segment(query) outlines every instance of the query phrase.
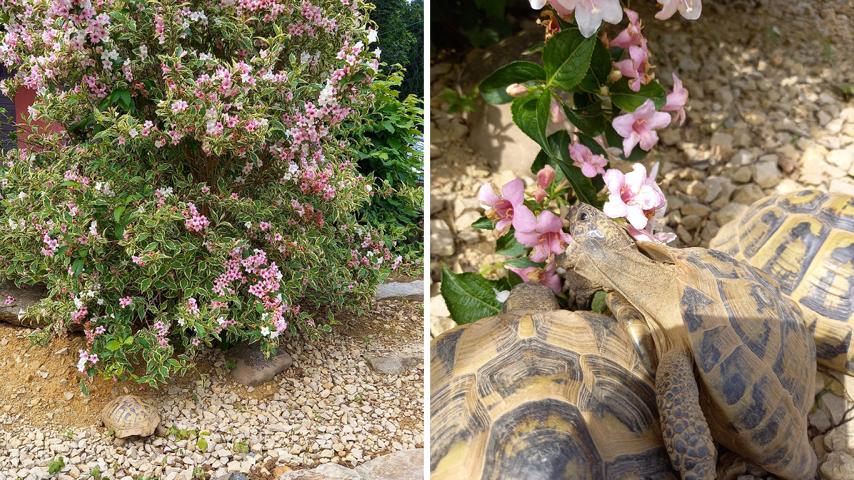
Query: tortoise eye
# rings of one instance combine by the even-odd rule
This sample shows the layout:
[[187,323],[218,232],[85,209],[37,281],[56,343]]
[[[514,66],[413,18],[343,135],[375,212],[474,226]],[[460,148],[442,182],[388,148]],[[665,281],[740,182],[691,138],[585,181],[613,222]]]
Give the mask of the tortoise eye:
[[581,212],[579,216],[579,220],[584,221],[586,221],[588,218],[588,214],[585,212]]

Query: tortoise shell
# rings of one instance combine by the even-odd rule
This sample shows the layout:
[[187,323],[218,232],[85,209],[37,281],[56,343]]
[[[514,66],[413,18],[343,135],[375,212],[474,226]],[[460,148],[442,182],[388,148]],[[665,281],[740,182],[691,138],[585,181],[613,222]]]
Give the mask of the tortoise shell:
[[779,286],[767,273],[718,251],[700,248],[678,249],[656,245],[642,246],[660,258],[668,258],[673,262],[684,334],[693,356],[701,392],[701,406],[715,440],[774,474],[787,479],[813,478],[817,461],[807,434],[807,417],[813,403],[815,375],[815,346],[810,332],[797,305],[779,294]]
[[756,202],[741,216],[725,225],[711,242],[710,246],[761,269],[777,279],[783,292],[796,302],[805,313],[820,321],[816,337],[819,359],[826,365],[843,370],[854,370],[854,352],[849,353],[854,322],[854,197],[841,194],[828,194],[813,189],[767,197]]
[[155,408],[147,402],[133,395],[123,395],[109,402],[102,410],[101,418],[105,426],[114,432],[116,438],[123,438],[131,436],[139,436],[143,437],[152,435],[159,424],[160,418]]
[[431,479],[608,479],[675,478],[661,438],[652,373],[646,370],[623,330],[613,318],[590,312],[557,311],[527,314],[504,314],[454,328],[433,340],[431,350]]

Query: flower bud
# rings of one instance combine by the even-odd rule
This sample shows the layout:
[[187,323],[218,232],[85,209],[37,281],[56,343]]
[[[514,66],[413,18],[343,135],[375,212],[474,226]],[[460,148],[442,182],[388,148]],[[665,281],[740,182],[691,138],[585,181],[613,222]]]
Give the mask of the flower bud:
[[622,73],[617,69],[613,69],[609,75],[608,79],[609,83],[612,83],[617,81],[622,78]]
[[515,97],[520,97],[528,93],[528,88],[523,85],[518,83],[514,83],[506,87],[506,93],[512,97],[517,98]]

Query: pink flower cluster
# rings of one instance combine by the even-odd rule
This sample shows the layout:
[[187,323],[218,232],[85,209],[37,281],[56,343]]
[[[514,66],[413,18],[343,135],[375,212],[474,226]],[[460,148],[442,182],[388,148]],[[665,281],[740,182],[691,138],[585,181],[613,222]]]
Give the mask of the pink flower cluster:
[[293,310],[283,300],[280,292],[282,276],[280,269],[276,263],[268,259],[266,254],[263,250],[255,249],[252,255],[242,259],[242,250],[238,248],[232,251],[229,259],[224,263],[225,270],[214,282],[213,290],[217,295],[224,296],[236,294],[238,289],[241,285],[248,284],[248,292],[260,301],[264,309],[262,318],[273,325],[272,335],[274,337],[281,333],[289,325],[284,315]]
[[119,302],[120,308],[124,309],[132,305],[133,301],[132,297],[128,296],[126,296],[121,298],[120,297]]
[[44,246],[41,251],[42,254],[48,257],[53,257],[59,247],[59,241],[50,237],[49,233],[44,233],[42,239]]
[[182,213],[185,218],[185,226],[189,232],[199,233],[209,226],[210,223],[206,216],[199,213],[194,203],[191,202],[187,204],[189,208]]
[[632,79],[629,84],[631,90],[638,92],[642,86],[650,81],[652,77],[648,72],[650,68],[647,41],[641,33],[642,24],[638,15],[634,10],[625,9],[626,14],[630,21],[629,26],[610,42],[610,45],[628,50],[629,57],[614,64],[623,76]]
[[168,347],[169,343],[168,339],[169,327],[161,321],[157,321],[152,327],[157,338],[158,342],[161,347]]
[[79,359],[77,364],[77,368],[80,373],[85,373],[87,365],[93,366],[98,363],[99,359],[97,354],[90,354],[88,351],[80,349],[79,352]]

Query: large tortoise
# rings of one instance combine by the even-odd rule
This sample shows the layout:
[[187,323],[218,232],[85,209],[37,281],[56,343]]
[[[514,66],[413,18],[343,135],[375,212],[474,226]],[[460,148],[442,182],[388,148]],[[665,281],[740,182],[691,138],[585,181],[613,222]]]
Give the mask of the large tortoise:
[[841,194],[829,194],[814,190],[805,190],[786,194],[766,197],[756,202],[742,215],[724,226],[709,245],[761,269],[778,280],[782,290],[801,307],[815,333],[818,362],[839,371],[854,374],[854,345],[851,340],[854,329],[854,197]]
[[[717,251],[699,248],[677,249],[658,243],[634,242],[622,227],[591,206],[579,203],[571,208],[568,215],[573,240],[567,248],[564,266],[626,301],[646,322],[648,329],[626,328],[634,336],[646,337],[634,341],[645,357],[657,359],[656,392],[664,439],[672,463],[685,479],[714,479],[716,455],[713,439],[780,478],[795,480],[813,479],[818,463],[807,434],[807,415],[812,405],[816,371],[814,342],[797,305],[782,295],[775,281],[768,274]],[[654,345],[654,352],[644,345]]]
[[655,400],[653,378],[629,342],[628,336],[614,318],[590,312],[559,311],[551,289],[535,284],[519,284],[512,290],[503,314],[449,330],[431,342],[431,476],[433,480],[480,479],[535,480],[558,479],[675,479],[661,438]]

